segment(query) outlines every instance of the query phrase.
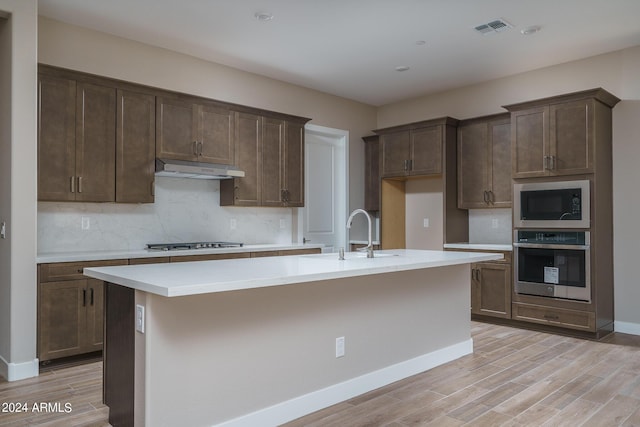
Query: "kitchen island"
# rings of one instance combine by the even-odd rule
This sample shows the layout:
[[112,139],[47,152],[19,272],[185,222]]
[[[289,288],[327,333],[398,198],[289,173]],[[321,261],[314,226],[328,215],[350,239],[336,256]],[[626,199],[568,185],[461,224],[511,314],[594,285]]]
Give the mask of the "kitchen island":
[[380,251],[373,260],[347,252],[345,260],[338,260],[338,254],[325,254],[148,265],[87,268],[83,274],[106,281],[105,402],[110,408],[111,425],[161,426],[188,425],[262,426],[277,425],[471,353],[473,349],[470,333],[470,263],[500,259],[500,254],[405,250]]

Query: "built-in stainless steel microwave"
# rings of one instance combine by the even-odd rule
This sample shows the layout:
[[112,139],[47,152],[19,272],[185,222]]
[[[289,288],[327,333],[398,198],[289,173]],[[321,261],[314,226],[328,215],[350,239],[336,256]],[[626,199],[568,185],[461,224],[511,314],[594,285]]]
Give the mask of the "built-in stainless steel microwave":
[[590,185],[589,180],[577,180],[573,181],[566,181],[523,183],[514,184],[514,227],[521,228],[541,228],[545,229],[552,228],[590,228]]

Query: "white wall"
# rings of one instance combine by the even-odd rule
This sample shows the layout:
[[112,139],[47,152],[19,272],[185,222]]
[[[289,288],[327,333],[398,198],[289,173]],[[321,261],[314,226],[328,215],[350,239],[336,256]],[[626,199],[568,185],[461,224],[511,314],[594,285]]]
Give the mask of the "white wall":
[[[442,250],[444,241],[443,220],[443,195],[442,191],[443,181],[439,178],[409,179],[405,184],[405,191],[406,217],[405,230],[406,248],[411,249]],[[424,219],[428,219],[429,227],[424,227]]]
[[0,104],[0,193],[0,220],[7,221],[7,239],[0,239],[0,375],[12,380],[37,375],[36,342],[36,130],[37,0],[0,0],[0,11],[10,13],[9,19],[0,25],[0,86],[2,93]]
[[636,102],[640,99],[640,46],[487,82],[381,107],[378,111],[378,127],[384,127],[446,115],[461,119],[503,112],[503,105],[598,87],[602,87],[623,100],[613,111],[614,220],[614,234],[615,308],[616,330],[640,334],[640,295],[634,257],[640,240],[640,228],[637,220],[640,203],[635,186],[640,180],[640,170],[637,166],[640,129],[638,125],[640,116]]
[[640,176],[638,165],[640,158],[640,100],[621,101],[615,108],[613,124],[614,132],[613,167],[614,239],[614,293],[616,322],[615,326],[618,331],[640,335],[640,280],[636,267],[638,260],[638,248],[640,240],[640,203],[638,187]]

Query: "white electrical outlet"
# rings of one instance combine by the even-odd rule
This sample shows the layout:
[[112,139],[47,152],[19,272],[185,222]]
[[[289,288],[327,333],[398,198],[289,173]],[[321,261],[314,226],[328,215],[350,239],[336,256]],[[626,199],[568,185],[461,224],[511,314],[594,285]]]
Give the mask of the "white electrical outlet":
[[492,218],[492,228],[496,229],[497,227],[498,229],[498,219],[494,218],[493,220]]
[[286,223],[285,219],[280,219],[280,229],[285,229],[286,227]]
[[236,230],[237,226],[237,220],[235,218],[231,218],[229,222],[230,230]]
[[84,217],[84,215],[81,219],[81,226],[82,230],[89,230],[90,228],[90,218],[88,217]]
[[137,304],[139,305],[136,305],[136,331],[143,333],[145,332],[145,317],[144,313],[146,308],[142,305]]
[[344,357],[345,355],[345,336],[336,338],[336,346],[335,348],[336,358]]
[[429,226],[429,218],[424,218],[423,221],[423,226],[424,228],[428,228]]

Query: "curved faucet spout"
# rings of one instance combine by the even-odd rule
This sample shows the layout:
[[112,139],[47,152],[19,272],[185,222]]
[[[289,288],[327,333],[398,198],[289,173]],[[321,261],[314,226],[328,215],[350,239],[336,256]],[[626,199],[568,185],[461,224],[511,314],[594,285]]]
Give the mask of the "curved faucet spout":
[[361,213],[365,215],[367,219],[368,223],[368,244],[366,248],[368,258],[374,258],[372,239],[372,222],[371,217],[368,212],[362,209],[355,209],[350,215],[347,221],[346,227],[350,229],[352,224],[353,219],[357,214]]

